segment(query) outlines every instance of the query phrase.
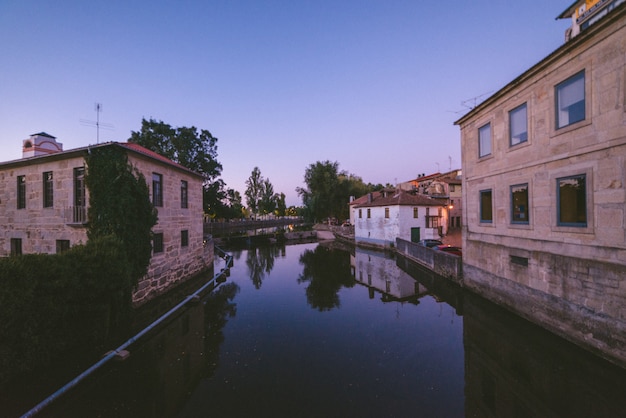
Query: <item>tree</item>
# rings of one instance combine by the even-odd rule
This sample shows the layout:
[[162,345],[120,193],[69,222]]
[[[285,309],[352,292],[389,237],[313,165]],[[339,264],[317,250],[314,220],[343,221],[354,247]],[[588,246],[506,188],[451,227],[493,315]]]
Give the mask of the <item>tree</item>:
[[284,193],[279,193],[281,194],[276,195],[276,209],[275,211],[277,216],[281,217],[286,216],[287,212],[286,202],[285,201],[286,197]]
[[193,171],[200,173],[203,177],[203,195],[204,209],[208,213],[219,208],[221,203],[225,196],[223,191],[224,182],[217,179],[221,173],[223,167],[217,160],[217,139],[207,130],[202,129],[198,132],[196,127],[183,127],[173,128],[168,124],[153,119],[147,120],[143,119],[140,132],[131,131],[131,136],[128,141],[140,145],[165,157]]
[[247,205],[252,212],[252,213],[257,214],[259,210],[259,202],[261,198],[263,184],[263,179],[261,175],[260,169],[258,167],[254,167],[249,178],[246,181],[246,185],[247,187],[245,191],[246,201]]
[[349,217],[349,202],[350,196],[359,197],[371,191],[371,187],[365,184],[360,177],[339,170],[339,163],[327,161],[321,162],[317,161],[306,169],[304,179],[307,187],[295,189],[301,197],[305,208],[305,217],[314,221],[320,221],[329,217],[335,217],[339,219],[345,219]]
[[274,192],[274,188],[269,179],[264,179],[262,183],[261,194],[259,202],[259,208],[263,214],[273,213],[276,208],[276,196]]

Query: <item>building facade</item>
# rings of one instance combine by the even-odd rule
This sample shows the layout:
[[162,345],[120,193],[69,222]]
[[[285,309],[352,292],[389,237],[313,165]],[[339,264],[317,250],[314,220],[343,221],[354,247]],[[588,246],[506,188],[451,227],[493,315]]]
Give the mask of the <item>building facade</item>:
[[394,247],[397,238],[415,242],[424,239],[434,238],[438,239],[447,233],[448,213],[445,202],[422,195],[399,189],[392,189],[369,193],[355,200],[350,203],[351,219],[354,219],[355,235],[355,243],[363,245],[368,245],[385,248]]
[[[611,8],[610,12],[572,37],[563,45],[457,121],[461,131],[464,184],[463,207],[463,278],[465,286],[568,339],[621,365],[626,365],[626,62],[626,3],[602,1],[603,6]],[[578,1],[559,17],[567,17],[591,2]]]
[[[33,253],[57,253],[87,241],[87,209],[89,205],[89,191],[86,187],[84,179],[86,167],[85,156],[93,147],[121,147],[126,151],[130,164],[142,173],[149,187],[152,201],[158,212],[158,222],[153,228],[153,252],[147,276],[140,280],[132,298],[135,303],[140,304],[163,292],[167,288],[208,268],[213,263],[213,247],[204,242],[202,208],[202,176],[136,144],[110,143],[64,151],[51,135],[36,134],[24,142],[24,158],[17,160],[0,163],[0,256],[6,256]],[[45,149],[33,152],[34,144],[40,144],[43,139],[47,145]]]

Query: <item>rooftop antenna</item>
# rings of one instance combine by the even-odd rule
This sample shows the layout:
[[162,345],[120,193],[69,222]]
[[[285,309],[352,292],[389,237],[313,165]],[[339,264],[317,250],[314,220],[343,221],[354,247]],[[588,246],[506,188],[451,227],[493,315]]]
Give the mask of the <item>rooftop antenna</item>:
[[94,108],[95,112],[96,110],[97,117],[95,123],[94,121],[86,120],[82,119],[80,120],[81,124],[88,126],[94,126],[96,127],[97,135],[97,144],[99,144],[99,131],[101,126],[105,129],[113,130],[113,125],[109,124],[101,124],[99,121],[99,115],[102,111],[102,104],[100,103],[95,103]]

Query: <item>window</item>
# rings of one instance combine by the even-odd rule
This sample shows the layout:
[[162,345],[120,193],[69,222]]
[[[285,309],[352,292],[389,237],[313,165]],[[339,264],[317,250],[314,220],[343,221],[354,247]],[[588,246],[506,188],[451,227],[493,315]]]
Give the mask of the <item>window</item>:
[[418,218],[418,216],[419,212],[417,207],[414,207],[413,210],[413,218]]
[[359,218],[362,218],[362,209],[359,209],[358,215],[359,213]]
[[561,226],[587,227],[586,190],[586,175],[583,174],[574,176],[561,178],[557,178],[557,224]]
[[187,247],[189,244],[188,230],[182,230],[181,233],[181,247]]
[[181,208],[188,208],[188,182],[184,180],[181,180],[181,197],[180,195],[181,201]]
[[83,207],[86,205],[85,192],[85,181],[84,177],[85,175],[85,171],[84,167],[74,168],[74,206],[79,207]]
[[479,157],[483,157],[491,154],[491,127],[490,123],[489,123],[479,128]]
[[53,207],[53,172],[43,172],[43,208]]
[[70,249],[70,241],[68,240],[56,240],[56,254],[64,252]]
[[371,218],[371,209],[368,208],[367,211],[367,217],[368,219]]
[[162,176],[161,174],[153,173],[152,178],[152,190],[153,194],[152,198],[152,202],[155,207],[163,207],[163,191]]
[[385,218],[389,219],[388,218],[390,217],[389,208],[385,208],[384,213]]
[[20,176],[17,176],[17,209],[24,209],[26,206],[26,184],[25,182],[26,180],[24,175]]
[[11,248],[11,253],[10,251],[11,256],[23,255],[22,254],[22,239],[20,238],[11,238],[10,242]]
[[529,212],[528,189],[528,184],[517,185],[511,186],[511,223],[528,224],[529,222]]
[[528,141],[527,116],[527,107],[526,102],[516,108],[509,112],[509,126],[510,142],[510,146],[512,146]]
[[558,129],[567,126],[585,119],[585,73],[582,71],[559,84],[555,87],[556,109],[556,128]]
[[492,223],[493,220],[492,215],[492,190],[484,190],[480,192],[480,223]]
[[163,252],[163,233],[154,233],[153,236],[153,253],[159,253]]

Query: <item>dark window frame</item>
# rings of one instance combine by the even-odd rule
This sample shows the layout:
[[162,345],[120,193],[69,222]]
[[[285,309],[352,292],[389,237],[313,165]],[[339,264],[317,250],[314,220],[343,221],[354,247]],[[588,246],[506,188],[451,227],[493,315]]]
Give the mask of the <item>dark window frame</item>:
[[[511,224],[519,224],[526,225],[530,223],[530,215],[529,210],[530,206],[529,199],[530,199],[529,192],[529,187],[528,183],[522,183],[510,186],[510,196],[511,208],[510,206],[511,220]],[[518,192],[514,190],[517,188],[525,188],[526,198],[524,202],[520,191]]]
[[[573,227],[586,228],[588,225],[588,215],[589,213],[587,205],[588,200],[587,191],[587,176],[585,173],[570,176],[560,177],[556,179],[557,211],[557,226],[562,227]],[[585,220],[563,220],[566,214],[564,213],[565,208],[563,204],[566,197],[561,193],[566,190],[562,187],[567,186],[566,182],[570,182],[573,180],[582,180],[582,190],[578,191],[574,197],[575,199],[575,210],[574,215],[576,218],[581,217]],[[566,207],[571,208],[571,203]],[[567,214],[567,218],[572,215]],[[572,195],[567,198],[571,199]]]
[[17,209],[25,209],[26,207],[26,176],[24,175],[19,175],[21,176],[17,176]]
[[163,253],[164,249],[164,238],[163,233],[154,233],[153,236],[153,254],[162,253]]
[[163,207],[163,175],[158,173],[152,172],[152,200],[153,206],[158,207]]
[[20,238],[11,238],[10,241],[10,247],[11,245],[10,251],[10,255],[13,256],[18,256],[23,254],[22,249],[22,239]]
[[[509,111],[509,143],[510,147],[512,147],[528,142],[528,111],[527,104],[526,102]],[[524,131],[520,132],[514,132],[514,124],[515,116],[523,110],[525,114],[524,117]],[[515,142],[514,143],[514,139],[521,136],[522,137]]]
[[[582,70],[559,83],[554,87],[555,113],[555,126],[556,130],[564,128],[585,120],[586,118],[586,99],[587,99],[585,70]],[[580,80],[582,80],[582,99],[562,109],[561,108],[560,92],[564,91],[568,87],[573,85]],[[567,111],[568,118],[567,122],[561,122],[561,110]],[[574,116],[573,120],[569,119]]]
[[[479,220],[481,224],[493,224],[493,189],[485,189],[479,191]],[[489,208],[486,207],[484,198],[489,194]]]
[[54,198],[53,175],[53,171],[46,171],[48,172],[43,172],[42,176],[43,186],[43,208],[52,208],[54,204]]
[[189,231],[187,230],[181,230],[181,247],[188,247],[189,245]]
[[56,253],[59,254],[69,250],[70,248],[70,240],[65,240],[60,239],[56,240]]
[[[492,141],[492,130],[491,123],[489,122],[478,128],[478,154],[479,158],[483,158],[491,155],[493,146]],[[484,152],[483,147],[483,141],[482,134],[488,130],[489,134],[488,145],[488,152]],[[485,141],[485,145],[487,144]]]
[[181,180],[181,208],[187,209],[188,207],[188,182],[185,180]]

